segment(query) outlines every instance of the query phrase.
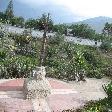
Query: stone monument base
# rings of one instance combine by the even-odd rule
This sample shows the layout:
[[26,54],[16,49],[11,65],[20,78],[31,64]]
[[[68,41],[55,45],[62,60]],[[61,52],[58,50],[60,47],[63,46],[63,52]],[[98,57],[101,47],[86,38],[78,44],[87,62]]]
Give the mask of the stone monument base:
[[38,98],[44,98],[48,96],[50,93],[51,95],[51,87],[48,81],[45,77],[46,74],[45,67],[41,66],[43,67],[39,67],[34,71],[33,72],[33,78],[25,79],[24,84],[23,92],[24,92],[25,99],[38,99],[36,98],[40,99]]

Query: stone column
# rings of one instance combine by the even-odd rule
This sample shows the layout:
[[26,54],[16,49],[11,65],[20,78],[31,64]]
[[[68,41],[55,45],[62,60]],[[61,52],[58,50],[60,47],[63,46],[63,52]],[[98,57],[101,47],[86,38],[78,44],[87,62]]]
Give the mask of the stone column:
[[37,67],[36,70],[33,71],[33,77],[31,78],[25,79],[24,84],[23,92],[24,92],[25,99],[38,99],[47,97],[51,92],[51,87],[48,81],[45,77],[46,74],[45,67],[41,66],[42,67]]

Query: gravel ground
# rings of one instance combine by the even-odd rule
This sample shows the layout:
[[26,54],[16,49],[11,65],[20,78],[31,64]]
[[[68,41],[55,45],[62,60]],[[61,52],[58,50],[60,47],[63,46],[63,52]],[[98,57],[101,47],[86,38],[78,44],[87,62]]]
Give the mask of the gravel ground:
[[88,78],[87,77],[86,82],[82,82],[81,80],[81,82],[71,81],[69,83],[76,91],[80,93],[80,94],[84,99],[89,101],[92,100],[97,100],[101,98],[101,99],[107,97],[107,96],[102,87],[102,85],[107,84],[111,81],[110,79],[106,78],[98,79],[92,78]]

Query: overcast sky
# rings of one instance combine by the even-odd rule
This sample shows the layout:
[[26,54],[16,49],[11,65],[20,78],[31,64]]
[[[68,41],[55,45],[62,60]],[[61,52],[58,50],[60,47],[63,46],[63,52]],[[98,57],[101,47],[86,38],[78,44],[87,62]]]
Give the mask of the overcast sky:
[[84,17],[90,17],[105,16],[112,17],[112,0],[17,0],[28,5],[33,8],[39,7],[37,6],[39,5],[43,5],[50,4],[61,5],[65,7],[69,10],[76,15],[78,15]]
[[[90,18],[95,17],[102,16],[111,17],[112,19],[112,0],[13,0],[14,4],[14,11],[16,15],[25,17],[26,18],[36,18],[44,12],[50,12],[55,22],[74,22],[79,21]],[[9,0],[0,0],[0,10],[2,9],[6,9],[7,5],[6,2],[8,3]]]

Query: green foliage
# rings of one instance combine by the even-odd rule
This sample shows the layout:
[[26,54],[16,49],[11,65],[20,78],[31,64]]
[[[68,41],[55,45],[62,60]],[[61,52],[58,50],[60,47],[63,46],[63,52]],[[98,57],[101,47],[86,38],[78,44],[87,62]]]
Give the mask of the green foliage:
[[2,60],[6,58],[7,54],[7,53],[4,49],[0,49],[0,60]]
[[85,58],[88,62],[89,63],[94,66],[96,66],[97,65],[95,57],[93,52],[89,51],[85,51],[83,56],[85,57]]
[[13,12],[13,2],[14,1],[10,0],[5,12],[5,14],[8,20],[12,19],[14,15]]
[[100,47],[101,49],[106,51],[107,52],[111,51],[112,49],[112,45],[111,41],[107,42],[103,42]]
[[49,37],[49,44],[52,45],[60,45],[60,43],[64,42],[64,35],[63,37],[60,33],[56,33],[53,37]]
[[13,26],[20,27],[24,27],[24,18],[22,17],[13,17],[10,21],[9,23]]
[[6,21],[6,15],[2,12],[0,12],[0,22],[5,23]]
[[107,85],[104,85],[103,88],[106,93],[111,100],[112,98],[112,80],[111,83]]
[[1,73],[0,78],[15,78],[30,77],[32,75],[32,71],[38,63],[36,59],[34,58],[27,57],[23,56],[15,56],[17,57],[7,58],[3,61],[1,62],[0,60],[0,69],[1,67],[0,71],[0,75]]
[[[69,80],[75,80],[77,75],[82,76],[84,70],[87,77],[93,77],[100,78],[104,76],[105,75],[103,67],[104,68],[106,68],[112,65],[111,64],[110,58],[108,61],[105,59],[101,57],[100,53],[97,48],[87,46],[79,45],[73,43],[65,42],[64,39],[63,32],[66,30],[67,26],[65,25],[57,25],[56,28],[58,33],[53,37],[49,37],[48,42],[47,40],[48,44],[46,53],[46,62],[45,64],[48,68],[48,76],[58,78]],[[39,60],[39,56],[41,43],[39,39],[33,38],[31,35],[31,30],[27,31],[26,29],[21,35],[15,34],[7,34],[7,32],[6,30],[4,34],[4,31],[1,32],[0,45],[3,50],[3,52],[1,51],[0,57],[2,57],[2,60],[10,59],[13,55],[15,57],[20,56],[24,57],[24,56],[28,57],[32,59],[33,58]],[[80,30],[79,31],[84,32],[80,34],[83,35],[86,31],[86,29],[88,29],[87,32],[90,28],[86,25],[76,25]],[[46,16],[44,14],[41,18],[36,21],[39,25],[42,28],[44,28],[45,24],[43,24]],[[29,23],[31,22],[33,26],[33,24],[34,20],[31,20]],[[5,65],[1,62],[3,66]],[[96,36],[100,36],[102,35],[98,35]],[[6,55],[5,53],[4,51],[6,51]],[[36,26],[37,28],[38,26],[38,25]],[[59,32],[58,30],[59,27]]]
[[71,25],[72,30],[71,34],[72,32],[73,36],[76,36],[85,38],[94,39],[95,35],[95,31],[87,25],[85,24],[77,24],[75,25]]
[[[1,44],[0,53],[0,78],[18,78],[27,77],[31,76],[32,72],[32,70],[36,67],[34,66],[38,65],[38,61],[39,61],[37,57],[37,53],[34,57],[34,53],[29,55],[27,55],[30,51],[30,49],[32,53],[32,50],[35,51],[37,50],[38,51],[35,46],[35,45],[39,46],[36,44],[36,40],[29,36],[29,33],[26,31],[24,31],[22,35],[12,34],[6,33],[5,29],[4,32],[3,30],[4,34],[2,38],[0,40],[0,46]],[[25,51],[25,55],[22,51],[22,53],[19,52],[18,54],[17,52],[20,48],[23,51]]]
[[[9,2],[9,4],[5,12],[6,13],[0,12],[0,22],[7,24],[11,24],[10,25],[23,28],[23,27],[33,29],[44,30],[45,28],[45,24],[44,24],[46,20],[45,21],[46,15],[47,14],[43,14],[42,17],[35,19],[27,19],[26,22],[24,18],[20,16],[21,17],[14,16],[13,11],[13,5],[12,0]],[[53,22],[51,18],[52,17],[49,17],[48,28],[48,32],[51,32],[53,29]]]
[[103,57],[101,53],[95,48],[87,46],[77,45],[72,43],[68,43],[63,41],[58,41],[58,43],[56,43],[53,39],[53,43],[52,40],[52,38],[49,42],[49,44],[47,54],[47,59],[46,66],[48,66],[51,72],[51,74],[50,75],[50,71],[48,76],[52,76],[52,77],[64,79],[71,80],[75,80],[76,75],[79,74],[84,70],[86,74],[87,78],[88,77],[102,78],[105,75],[108,75],[104,73],[104,69],[111,65],[111,60]]
[[107,21],[107,24],[106,22],[103,30],[102,29],[103,33],[102,31],[103,35],[108,36],[112,36],[112,24],[109,24]]
[[100,68],[95,68],[97,69],[91,69],[87,70],[87,75],[86,76],[91,78],[95,78],[99,79],[103,77],[104,75],[101,70]]
[[85,108],[79,109],[73,112],[109,112],[109,109],[111,112],[112,108],[112,100],[108,99],[110,98],[105,98],[105,99],[97,101],[91,101],[87,103],[84,107]]
[[[77,74],[81,75],[81,73],[85,68],[86,70],[86,62],[83,56],[83,55],[82,51],[77,51],[80,49],[76,49],[76,47],[79,48],[76,46],[73,45],[75,44],[67,43],[61,40],[62,39],[61,37],[59,42],[58,40],[58,44],[56,40],[54,43],[54,39],[52,43],[50,40],[50,45],[49,45],[47,53],[47,57],[46,66],[48,66],[52,74],[51,75],[49,71],[49,75],[53,77],[58,78],[69,80],[75,80]],[[57,38],[59,39],[58,36]],[[54,75],[53,73],[54,71]]]
[[[63,36],[59,33],[57,33],[54,37],[50,37],[48,40],[48,44],[46,53],[47,53],[46,61],[45,65],[48,67],[47,76],[63,79],[70,80],[75,80],[77,75],[82,76],[83,71],[85,71],[86,74],[85,75],[89,77],[94,77],[99,78],[103,77],[104,73],[102,72],[102,68],[105,67],[112,65],[111,64],[111,62],[103,59],[104,58],[101,58],[96,48],[86,46],[78,45],[64,41],[64,36]],[[12,66],[10,65],[8,66],[6,63],[5,65],[3,64],[6,62],[2,62],[4,60],[10,60],[10,59],[13,55],[14,59],[19,56],[21,56],[21,61],[23,57],[27,57],[33,59],[37,58],[37,63],[39,59],[39,55],[41,44],[40,46],[41,43],[39,39],[33,38],[31,36],[31,32],[29,31],[24,31],[23,34],[20,35],[16,34],[10,34],[4,33],[4,35],[0,40],[0,44],[3,50],[1,50],[1,56],[2,58],[1,65],[5,67],[7,66],[8,68]],[[3,52],[6,51],[6,54]],[[12,72],[12,68],[10,68],[11,70]],[[24,63],[24,60],[23,62],[20,63]],[[15,67],[13,70],[16,69]],[[1,75],[4,76],[6,75]]]
[[65,24],[60,24],[58,25],[54,25],[53,28],[53,32],[62,33],[60,34],[65,34],[66,36],[66,29],[69,27]]
[[38,19],[34,20],[36,19],[28,19],[25,23],[25,28],[29,28],[38,29],[39,25],[38,27]]
[[[45,30],[47,19],[48,16],[46,14],[42,14],[42,17],[39,18],[38,24],[39,28],[37,29],[41,30]],[[50,16],[50,14],[48,14],[49,16],[49,20],[47,26],[48,24],[48,32],[50,32],[52,30],[53,26],[53,22]]]
[[21,46],[26,46],[24,45],[29,44],[32,38],[31,35],[27,34],[30,33],[26,30],[25,30],[22,35],[15,35],[17,36],[13,38],[18,45]]

